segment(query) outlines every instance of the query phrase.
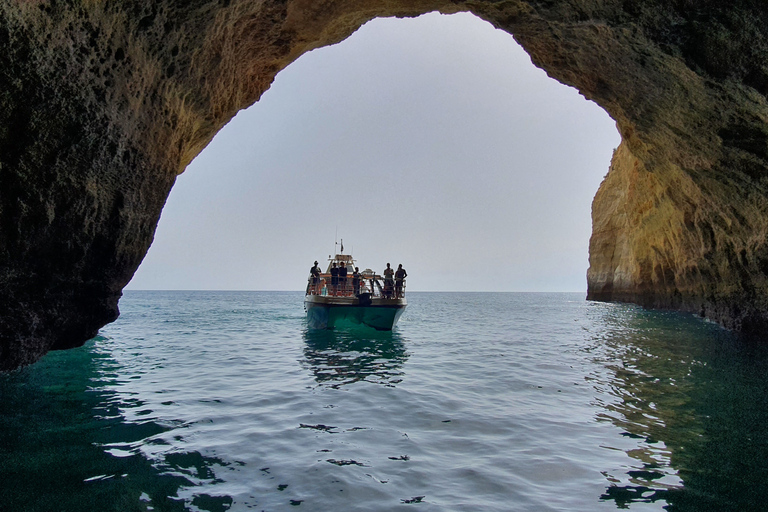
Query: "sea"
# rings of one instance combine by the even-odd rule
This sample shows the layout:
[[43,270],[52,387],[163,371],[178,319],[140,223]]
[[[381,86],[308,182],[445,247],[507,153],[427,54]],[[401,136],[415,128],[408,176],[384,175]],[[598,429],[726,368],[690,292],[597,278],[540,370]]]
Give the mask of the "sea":
[[120,303],[121,317],[81,348],[50,353],[35,365],[0,376],[0,510],[12,512],[87,511],[474,511],[597,511],[601,510],[754,511],[768,510],[768,349],[690,314],[646,310],[634,305],[588,301],[579,293],[408,293],[408,307],[394,331],[357,330],[321,331],[307,329],[301,292],[127,291]]

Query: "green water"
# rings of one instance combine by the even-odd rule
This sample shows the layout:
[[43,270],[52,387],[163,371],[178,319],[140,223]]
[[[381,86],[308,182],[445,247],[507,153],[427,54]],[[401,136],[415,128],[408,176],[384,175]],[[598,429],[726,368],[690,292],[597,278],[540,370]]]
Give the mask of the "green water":
[[0,509],[12,511],[70,511],[423,510],[434,511],[651,510],[698,511],[766,509],[763,487],[768,478],[768,446],[763,432],[768,418],[768,350],[689,315],[645,311],[635,306],[586,302],[579,294],[409,294],[409,306],[394,332],[307,330],[301,293],[233,292],[129,292],[121,303],[122,318],[81,349],[48,354],[38,365],[0,377]]

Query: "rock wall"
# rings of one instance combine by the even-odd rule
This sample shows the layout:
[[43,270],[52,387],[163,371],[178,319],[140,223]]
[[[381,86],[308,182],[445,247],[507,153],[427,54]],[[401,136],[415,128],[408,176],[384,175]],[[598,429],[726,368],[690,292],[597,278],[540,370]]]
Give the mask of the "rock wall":
[[768,217],[766,195],[768,56],[768,9],[759,1],[667,0],[456,1],[444,0],[125,0],[9,0],[0,5],[0,369],[32,363],[49,350],[80,345],[118,315],[117,301],[150,246],[163,204],[177,176],[236,112],[256,102],[280,70],[306,51],[342,40],[376,16],[414,16],[431,11],[470,11],[514,35],[539,67],[601,105],[616,121],[623,140],[593,205],[594,229],[590,248],[589,297],[696,311],[736,328],[754,330],[766,325],[768,255],[765,234]]
[[768,246],[767,120],[768,62],[766,39],[768,8],[755,2],[740,2],[727,6],[704,3],[673,2],[657,24],[639,22],[650,42],[639,56],[656,69],[663,69],[667,79],[661,89],[636,88],[639,77],[632,76],[634,98],[643,96],[651,105],[624,103],[629,110],[626,123],[616,116],[623,141],[614,154],[611,167],[593,202],[593,233],[590,243],[590,267],[588,273],[588,299],[635,302],[645,306],[690,311],[751,335],[761,335],[768,326]]

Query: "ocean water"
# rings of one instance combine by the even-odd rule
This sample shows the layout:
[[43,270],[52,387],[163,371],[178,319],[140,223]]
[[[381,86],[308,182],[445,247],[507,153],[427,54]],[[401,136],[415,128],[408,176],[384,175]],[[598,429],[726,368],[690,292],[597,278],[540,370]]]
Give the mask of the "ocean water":
[[122,316],[81,349],[51,353],[36,365],[0,377],[0,509],[11,511],[401,511],[421,511],[766,510],[768,473],[768,350],[690,315],[649,311],[630,305],[589,302],[581,294],[409,293],[409,307],[394,331],[314,332],[306,328],[301,292],[132,292],[121,300]]

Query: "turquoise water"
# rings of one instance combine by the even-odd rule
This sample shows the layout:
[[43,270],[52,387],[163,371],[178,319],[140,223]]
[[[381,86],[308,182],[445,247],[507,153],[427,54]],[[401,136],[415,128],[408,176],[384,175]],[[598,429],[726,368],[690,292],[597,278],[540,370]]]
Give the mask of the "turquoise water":
[[179,511],[183,510],[446,511],[736,510],[765,510],[768,445],[764,431],[768,418],[768,350],[741,341],[719,327],[684,314],[651,312],[629,305],[587,302],[578,294],[410,293],[408,308],[394,331],[316,332],[306,330],[301,292],[127,292],[121,303],[122,317],[81,349],[52,353],[30,368],[0,376],[0,509],[12,511]]

